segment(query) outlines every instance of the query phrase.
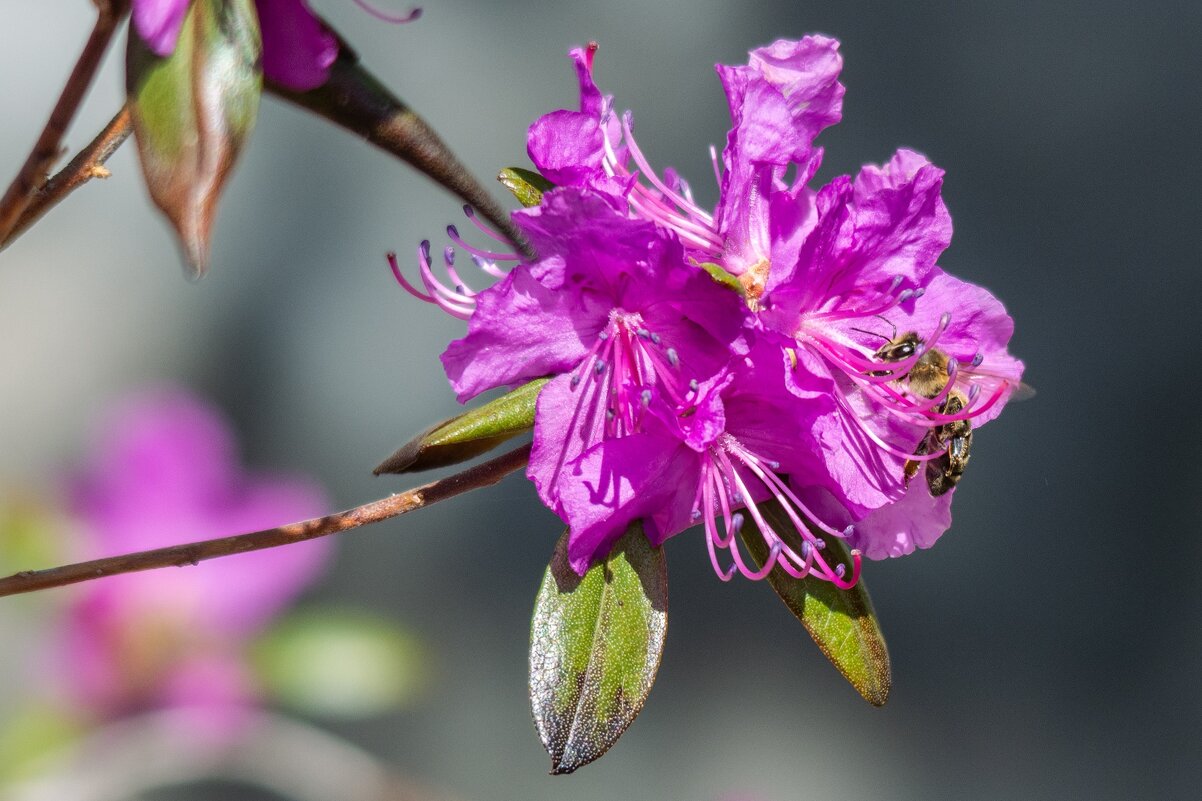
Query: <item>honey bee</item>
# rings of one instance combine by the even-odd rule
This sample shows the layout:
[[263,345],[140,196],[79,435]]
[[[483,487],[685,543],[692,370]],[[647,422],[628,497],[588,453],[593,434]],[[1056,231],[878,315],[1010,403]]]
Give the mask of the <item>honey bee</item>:
[[[939,457],[925,461],[925,476],[931,495],[937,497],[950,491],[960,480],[971,456],[972,434],[971,422],[965,418],[933,426],[918,446],[917,453],[922,455],[942,452]],[[902,378],[911,392],[929,399],[937,398],[944,391],[950,379],[948,368],[950,359],[944,352],[932,347],[925,350]],[[875,352],[874,357],[884,362],[899,362],[915,356],[923,342],[916,332],[910,331],[890,339]],[[969,403],[967,397],[957,389],[951,389],[934,410],[939,414],[953,416],[964,411]],[[923,462],[911,460],[904,465],[904,476],[906,484],[916,475]],[[886,375],[884,371],[873,375]]]
[[[957,420],[932,427],[917,450],[922,454],[942,452],[938,458],[926,462],[926,479],[931,495],[937,497],[949,491],[958,483],[966,468],[971,455],[972,429],[970,420]],[[956,415],[966,408],[966,397],[957,390],[952,390],[939,408],[941,414]],[[907,481],[917,473],[919,462],[908,461],[905,468]]]

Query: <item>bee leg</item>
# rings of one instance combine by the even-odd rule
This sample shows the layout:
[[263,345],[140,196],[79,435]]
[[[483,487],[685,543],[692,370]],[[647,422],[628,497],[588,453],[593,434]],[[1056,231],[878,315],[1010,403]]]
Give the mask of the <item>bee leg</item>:
[[928,463],[926,474],[927,484],[932,497],[939,497],[952,489],[958,479],[958,475],[953,477],[953,469],[947,456],[945,455]]

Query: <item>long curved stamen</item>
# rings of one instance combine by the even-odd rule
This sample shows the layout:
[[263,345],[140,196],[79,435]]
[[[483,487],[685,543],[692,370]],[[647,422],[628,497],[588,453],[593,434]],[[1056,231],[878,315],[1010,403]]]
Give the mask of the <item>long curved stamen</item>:
[[453,287],[449,287],[437,279],[433,272],[433,263],[430,257],[430,247],[428,241],[423,241],[419,246],[418,254],[419,270],[424,284],[431,293],[452,303],[464,303],[469,304],[474,308],[474,293],[460,281],[453,268],[453,249],[447,248],[444,252],[444,266],[450,279],[454,282]]
[[659,200],[650,195],[646,190],[636,184],[626,199],[633,210],[644,218],[672,229],[684,240],[694,247],[714,253],[721,253],[721,243],[717,236],[707,231],[698,230],[698,226],[672,211]]
[[628,110],[623,114],[621,124],[625,142],[632,158],[649,182],[665,196],[670,198],[683,212],[711,226],[713,222],[712,216],[669,187],[657,176],[635,141],[632,134],[630,123],[632,116]]
[[502,269],[494,262],[486,260],[475,254],[469,253],[469,256],[478,269],[498,279],[506,277],[508,272]]
[[[629,111],[623,118],[624,143],[628,153],[654,188],[648,188],[637,181],[637,174],[630,171],[625,165],[625,158],[619,158],[614,144],[610,139],[606,124],[613,109],[606,109],[601,126],[604,154],[602,165],[607,175],[621,179],[636,176],[627,195],[628,204],[636,214],[673,230],[689,245],[716,255],[722,253],[723,241],[713,229],[711,216],[699,208],[694,202],[671,189],[658,177],[634,142],[629,126]],[[674,207],[665,201],[665,197],[670,198],[679,208]]]
[[[625,436],[640,430],[642,415],[651,402],[654,390],[663,394],[671,407],[686,406],[697,382],[682,376],[678,354],[659,335],[646,327],[640,314],[614,309],[604,330],[597,334],[596,340],[571,373],[569,384],[572,391],[579,393],[568,426],[567,441],[590,443],[598,436],[608,439]],[[568,456],[566,446],[559,467]]]
[[420,18],[423,12],[422,8],[418,7],[413,7],[406,13],[402,15],[393,15],[376,8],[368,3],[364,0],[352,0],[358,6],[372,16],[383,21],[395,24],[406,24],[415,21]]
[[[730,582],[737,568],[732,564],[729,569],[723,570],[719,563],[717,552],[717,547],[725,547],[720,545],[714,515],[705,513],[704,518],[705,537],[712,566],[719,579],[724,582]],[[710,462],[703,462],[700,491],[702,503],[706,509],[713,509],[713,497]],[[701,509],[694,509],[694,516],[702,516]]]
[[449,238],[457,245],[468,252],[482,257],[487,259],[507,261],[515,261],[520,258],[518,254],[511,252],[490,251],[470,245],[460,237],[457,227],[452,224],[447,226],[446,232]]
[[817,319],[843,320],[852,319],[863,319],[880,316],[908,300],[921,298],[925,292],[925,288],[907,288],[898,292],[898,288],[902,282],[902,276],[895,276],[890,288],[885,294],[885,298],[878,306],[867,309],[852,309],[840,308],[825,312],[820,312],[813,315]]
[[[953,417],[939,412],[941,405],[953,388],[960,368],[957,360],[951,358],[948,365],[949,379],[933,398],[916,397],[897,388],[896,383],[905,380],[911,370],[925,354],[932,350],[949,327],[951,316],[945,312],[934,330],[924,339],[912,355],[902,360],[887,362],[872,360],[824,333],[826,329],[806,330],[807,344],[843,372],[859,388],[879,403],[889,413],[905,422],[922,425],[943,417]],[[965,415],[958,419],[969,419]]]
[[720,188],[722,185],[722,171],[719,164],[718,155],[716,147],[712,143],[709,147],[710,158],[714,173],[716,183]]
[[479,220],[473,207],[469,204],[463,205],[463,213],[475,227],[487,236],[502,244],[509,245],[511,244],[507,238],[497,233]]
[[843,529],[836,529],[825,523],[804,504],[796,496],[778,476],[770,470],[765,470],[759,459],[737,442],[733,442],[728,445],[728,450],[733,454],[758,477],[773,494],[776,499],[792,514],[789,502],[793,504],[800,512],[823,532],[836,537],[847,537],[850,533],[850,527]]
[[963,411],[954,415],[948,415],[936,412],[929,413],[930,418],[938,422],[951,422],[969,419],[978,416],[994,406],[1005,394],[1007,387],[1003,384],[997,388],[987,401],[979,406],[974,406],[973,402],[980,396],[980,385],[974,385],[970,388],[969,397],[969,403]]
[[[775,473],[776,464],[757,456],[732,437],[726,435],[705,454],[695,498],[703,505],[692,514],[703,519],[711,563],[721,580],[728,582],[736,570],[752,580],[764,578],[778,565],[790,575],[799,578],[810,575],[829,581],[840,587],[851,587],[859,578],[858,552],[853,552],[852,578],[848,578],[844,566],[831,567],[820,553],[825,543],[813,531],[843,538],[851,533],[851,526],[839,531],[818,518]],[[782,507],[802,541],[800,552],[788,545],[760,510],[741,470],[757,480]],[[741,513],[732,513],[732,505],[741,505],[755,524],[769,550],[766,559],[758,568],[747,563],[734,537],[745,522]],[[720,566],[717,551],[720,547],[729,551],[732,564],[728,570]]]
[[460,276],[454,266],[455,252],[452,247],[448,246],[444,249],[444,269],[459,293],[473,298],[477,294]]
[[[387,257],[391,269],[398,283],[411,294],[423,301],[435,304],[454,316],[467,320],[475,310],[477,294],[461,276],[455,266],[455,248],[448,246],[443,251],[444,269],[449,283],[435,276],[429,240],[422,240],[417,251],[419,273],[425,293],[404,276],[397,262],[395,253],[389,253]],[[518,254],[489,251],[469,245],[461,238],[455,225],[449,225],[446,230],[452,241],[467,251],[475,266],[485,274],[500,279],[508,276],[508,271],[499,267],[494,260],[518,262]],[[508,242],[479,222],[471,206],[464,206],[464,213],[479,230],[497,241]]]
[[418,257],[423,283],[428,290],[428,294],[420,291],[405,278],[399,266],[395,253],[387,253],[387,260],[397,282],[410,294],[425,302],[434,304],[456,317],[465,320],[469,318],[475,307],[475,303],[473,298],[445,287],[434,277],[430,269],[428,243],[423,243],[426,247],[418,246]]
[[[724,482],[718,482],[716,486],[723,503],[724,519],[727,531],[725,537],[713,539],[714,544],[729,550],[733,563],[732,567],[736,569],[745,577],[752,580],[759,580],[767,576],[773,567],[780,552],[780,541],[773,541],[769,557],[758,570],[750,568],[743,558],[740,550],[735,540],[735,536],[742,527],[744,520],[740,513],[730,514],[726,497],[726,488]],[[723,478],[734,483],[733,490],[746,500],[746,488],[733,470],[728,470]],[[764,530],[767,525],[754,504],[748,503],[747,508],[760,529]],[[728,460],[723,467],[730,466]],[[724,455],[719,451],[719,457]]]

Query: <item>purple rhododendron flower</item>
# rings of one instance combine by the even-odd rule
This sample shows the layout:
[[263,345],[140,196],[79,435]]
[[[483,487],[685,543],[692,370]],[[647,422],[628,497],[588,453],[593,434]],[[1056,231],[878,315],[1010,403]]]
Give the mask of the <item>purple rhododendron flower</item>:
[[[816,191],[808,186],[822,160],[814,138],[841,117],[838,41],[811,35],[752,51],[747,66],[718,66],[733,121],[721,158],[711,149],[720,195],[712,213],[695,203],[687,183],[671,169],[657,176],[634,140],[629,111],[619,121],[592,78],[595,45],[571,51],[580,87],[580,107],[541,116],[528,131],[528,153],[541,174],[562,187],[544,197],[556,210],[542,227],[528,225],[546,211],[521,212],[541,260],[507,275],[497,262],[517,260],[516,254],[471,247],[449,226],[450,238],[501,284],[478,295],[456,274],[452,248],[443,254],[450,285],[434,276],[427,242],[418,250],[424,292],[393,272],[409,292],[469,321],[469,336],[453,344],[443,360],[460,398],[539,375],[561,374],[540,396],[531,471],[542,497],[571,527],[569,556],[578,571],[604,552],[629,521],[640,519],[656,544],[695,522],[703,522],[718,575],[767,573],[747,565],[732,542],[745,507],[784,569],[844,583],[816,554],[823,536],[840,536],[873,559],[930,546],[950,525],[950,500],[967,456],[972,428],[993,419],[1020,385],[1022,366],[1006,349],[1014,326],[999,302],[983,289],[950,277],[935,264],[951,238],[951,220],[940,196],[943,173],[918,154],[902,149],[884,167],[867,166],[853,179],[842,175]],[[614,231],[619,266],[606,267],[636,283],[642,264],[626,235],[678,243],[671,257],[685,273],[709,274],[741,288],[742,331],[718,346],[698,340],[689,355],[692,366],[705,363],[704,347],[716,347],[685,396],[664,397],[662,380],[643,381],[636,371],[616,405],[617,423],[580,416],[578,359],[611,303],[590,308],[549,265],[564,262],[592,270],[605,246],[576,229]],[[807,543],[802,553],[789,550],[755,508],[760,499],[780,500]],[[729,571],[719,566],[716,550],[729,547],[734,564]],[[563,213],[568,202],[591,212]],[[654,283],[663,265],[642,277]],[[665,302],[673,289],[659,284]],[[628,404],[635,390],[643,404]]]
[[[329,543],[315,539],[268,552],[246,553],[184,569],[126,574],[87,584],[72,603],[65,635],[63,667],[78,703],[102,718],[145,707],[179,706],[202,711],[219,724],[257,695],[245,663],[244,646],[314,579],[329,553]],[[238,464],[235,443],[226,424],[212,408],[178,390],[161,390],[128,401],[107,420],[88,471],[75,479],[70,509],[81,522],[84,558],[96,558],[265,528],[320,514],[324,504],[322,491],[308,481],[247,473]]]
[[[305,0],[255,0],[262,40],[262,63],[264,74],[267,78],[294,90],[305,91],[318,87],[328,79],[330,69],[339,51],[338,39],[309,8]],[[156,55],[165,57],[174,51],[190,0],[132,0],[132,14],[134,29]]]
[[[920,542],[930,544],[948,526],[950,498],[910,491],[905,465],[939,461],[943,454],[915,452],[933,426],[968,420],[978,426],[996,416],[1021,380],[1022,364],[1005,351],[1013,326],[1001,305],[985,290],[946,276],[934,263],[951,238],[951,219],[939,196],[943,173],[918,154],[901,150],[885,167],[865,167],[855,180],[839,177],[817,192],[808,187],[823,154],[812,142],[822,129],[840,120],[844,89],[837,81],[841,66],[836,40],[812,35],[797,42],[783,41],[752,51],[747,66],[717,66],[728,99],[733,123],[720,163],[712,150],[721,196],[712,214],[696,205],[686,182],[670,170],[658,178],[633,139],[631,114],[625,113],[617,136],[608,98],[601,95],[592,78],[593,48],[572,50],[582,94],[580,112],[549,113],[530,127],[527,150],[542,173],[624,200],[629,213],[675,230],[694,260],[712,262],[740,280],[760,327],[776,335],[790,357],[788,372],[826,377],[838,405],[848,446],[823,453],[841,506],[857,521],[854,542],[871,554],[907,552]],[[948,356],[949,381],[931,397],[910,391],[907,374],[934,348]],[[908,357],[884,365],[878,351],[900,333],[915,332],[916,346]],[[904,500],[911,515],[923,507],[902,533],[886,508]],[[969,401],[954,413],[945,407],[953,391]],[[796,169],[791,185],[784,181],[789,168]],[[572,143],[572,130],[588,133]]]

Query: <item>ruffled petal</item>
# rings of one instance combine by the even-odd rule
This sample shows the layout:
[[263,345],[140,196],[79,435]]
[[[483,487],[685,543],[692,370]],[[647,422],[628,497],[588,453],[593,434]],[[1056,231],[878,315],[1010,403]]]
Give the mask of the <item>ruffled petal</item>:
[[531,125],[527,137],[527,149],[530,159],[542,175],[558,186],[586,186],[603,171],[602,164],[604,149],[602,134],[597,116],[579,112],[560,110],[542,116]]
[[580,92],[580,112],[599,119],[603,111],[604,99],[592,77],[592,63],[595,46],[591,46],[587,48],[572,48],[569,52],[576,69]]
[[733,122],[723,154],[724,171],[715,225],[724,242],[724,267],[737,276],[769,259],[772,219],[770,195],[783,188],[780,182],[790,161],[799,165],[795,186],[801,188],[813,175],[821,162],[821,150],[811,144],[820,131],[840,119],[843,88],[837,79],[842,65],[837,41],[823,37],[807,37],[800,41],[781,40],[768,47],[752,51],[748,66],[716,66],[726,92]]
[[686,527],[691,518],[692,496],[697,484],[699,456],[673,438],[649,433],[642,433],[603,442],[591,449],[567,467],[568,475],[561,483],[561,490],[555,510],[569,526],[569,564],[582,575],[594,560],[605,555],[633,520],[644,518],[646,533],[654,545]]
[[954,490],[938,497],[932,497],[926,483],[919,476],[911,482],[906,494],[899,501],[883,506],[855,523],[849,545],[860,549],[870,560],[907,555],[918,548],[930,548],[951,525],[951,506]]
[[854,183],[842,176],[821,189],[816,198],[817,222],[800,247],[796,260],[774,259],[766,290],[773,308],[768,314],[770,324],[789,328],[801,313],[879,304],[900,276],[908,287],[924,287],[934,273],[937,258],[951,241],[951,219],[940,196],[943,172],[916,153],[901,150],[885,167],[865,167]]
[[451,342],[441,358],[444,368],[460,402],[465,402],[481,392],[496,387],[510,387],[534,378],[564,372],[578,364],[608,320],[609,305],[593,293],[579,291],[578,286],[562,287],[562,281],[556,281],[566,267],[560,257],[540,261],[541,275],[555,285],[550,288],[535,278],[528,265],[520,265],[498,284],[476,296],[477,306],[470,319],[467,336]]
[[751,51],[747,66],[729,67],[720,64],[717,69],[727,94],[736,135],[728,164],[739,161],[766,162],[783,165],[791,161],[803,163],[809,160],[813,139],[825,128],[840,121],[844,88],[838,81],[842,66],[838,40],[820,36],[807,36],[799,41],[779,40],[770,46]]

